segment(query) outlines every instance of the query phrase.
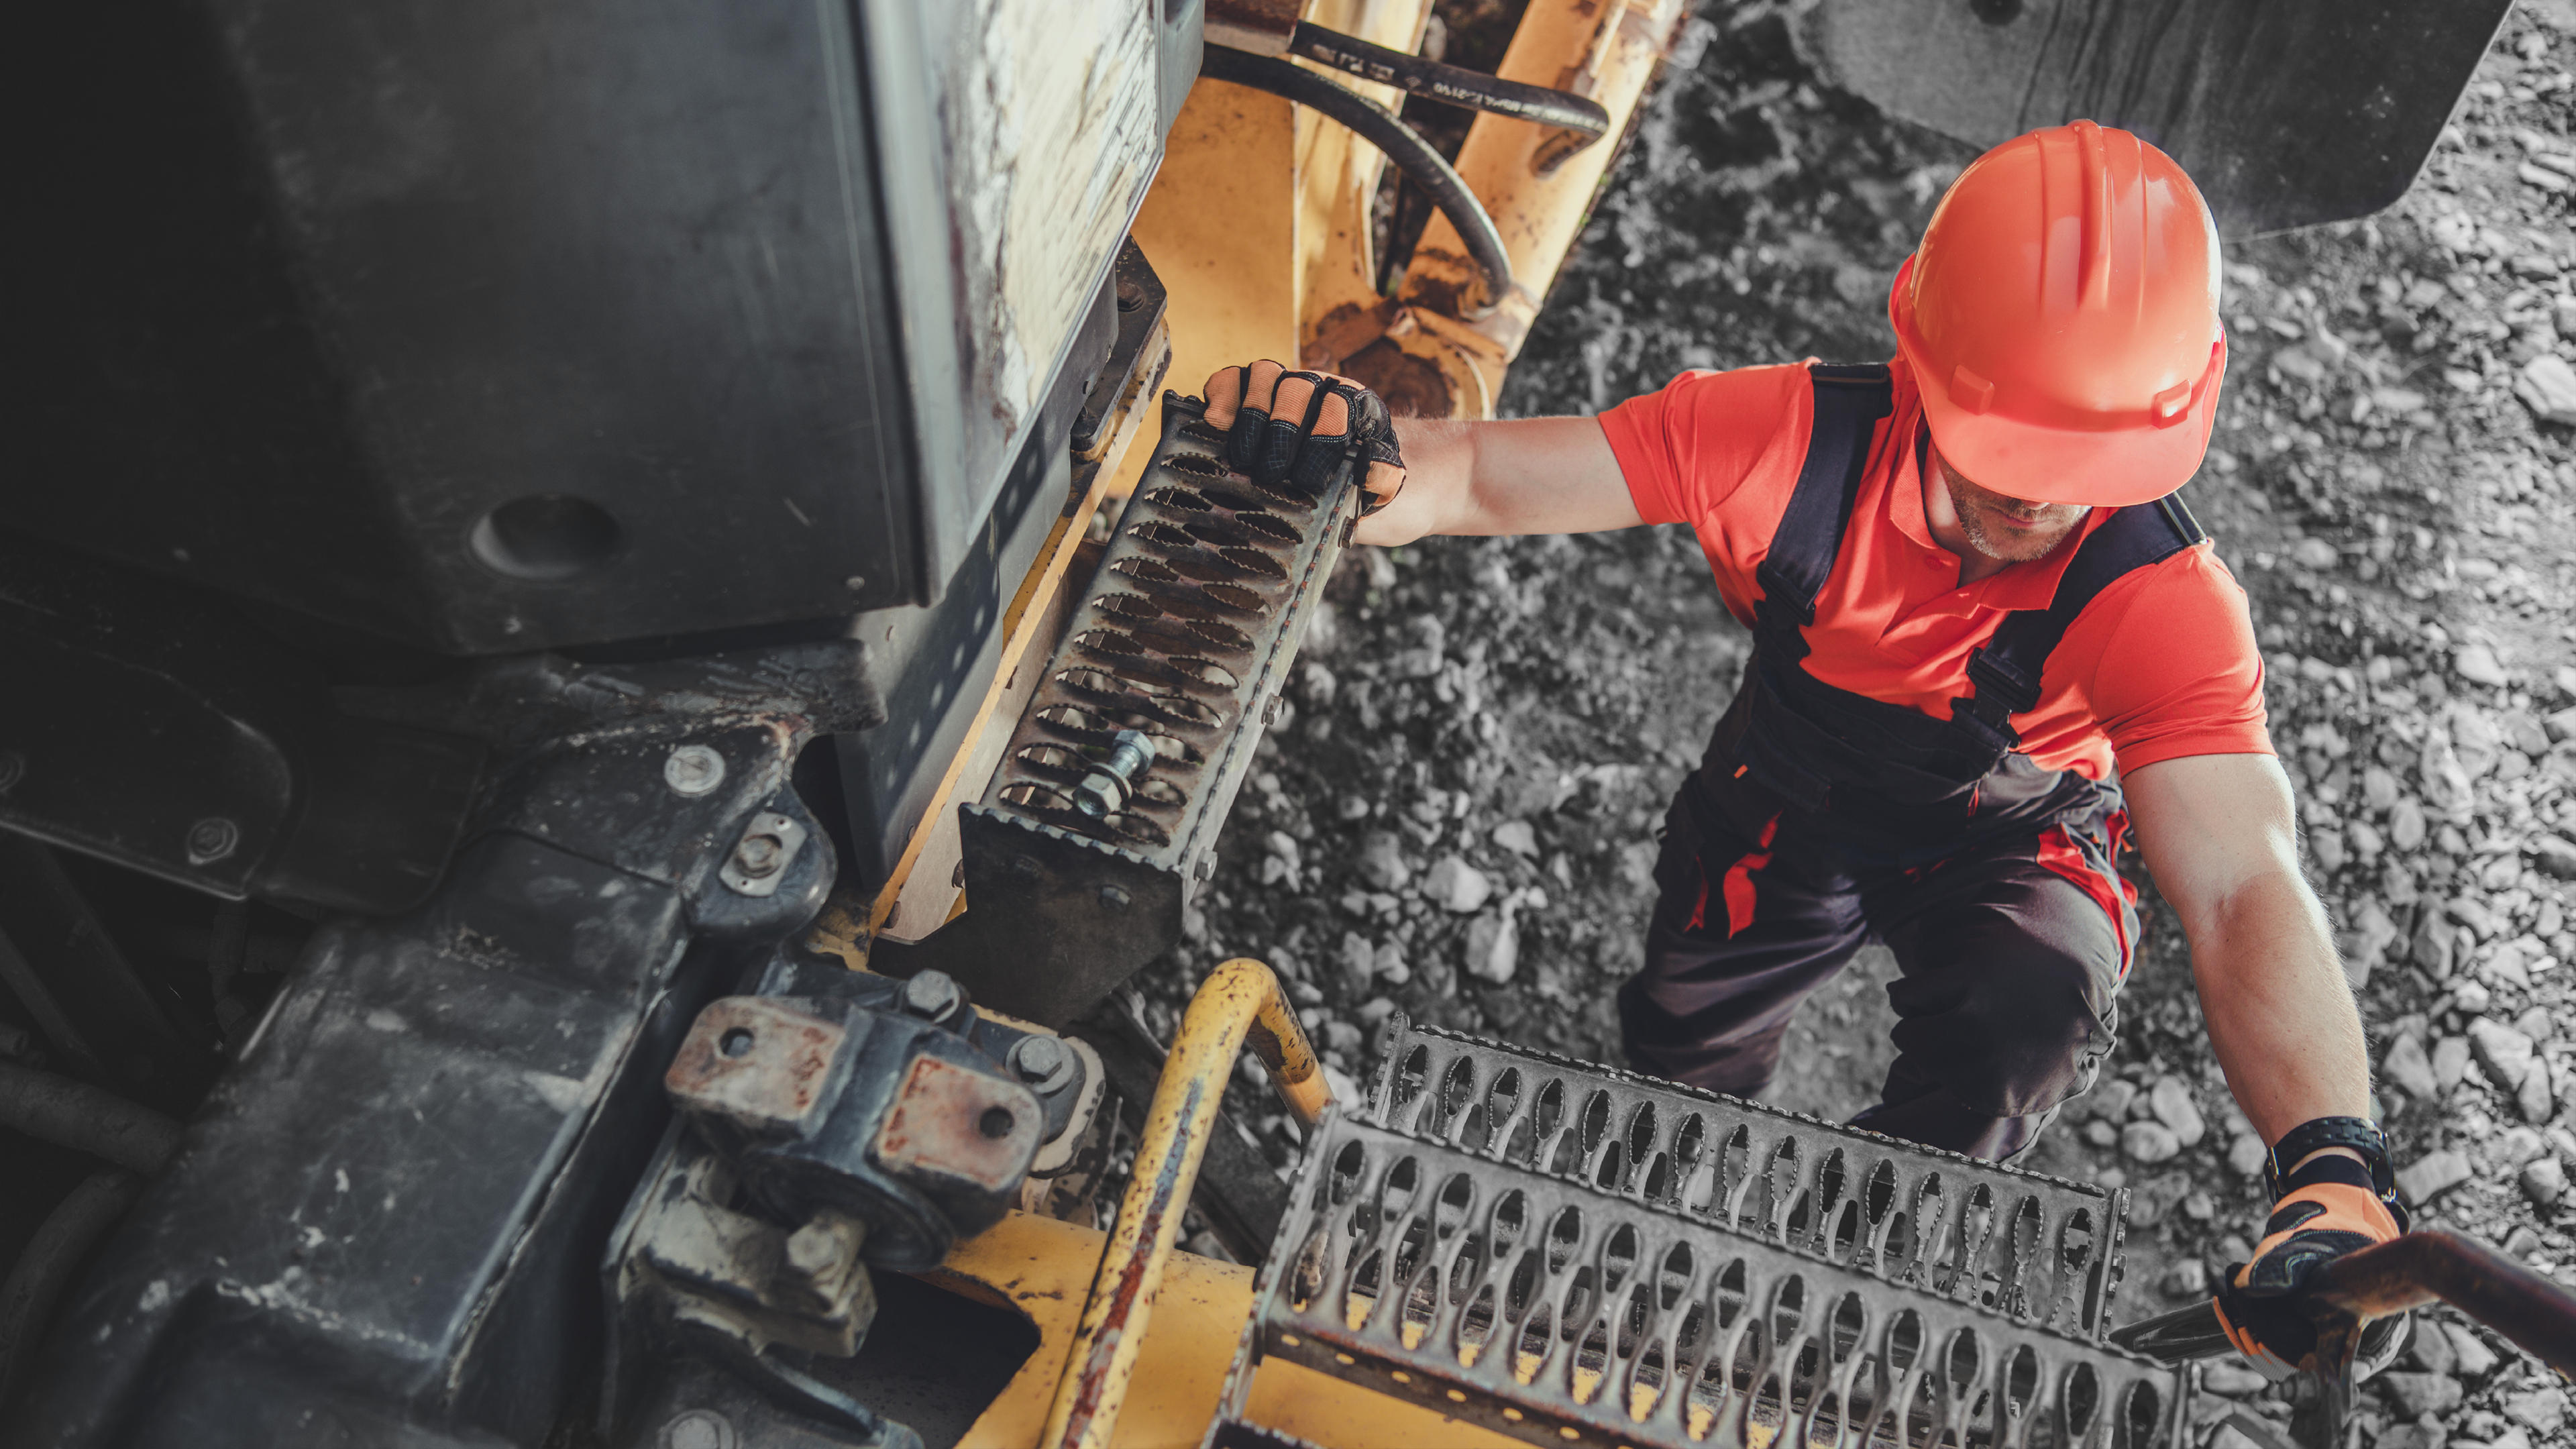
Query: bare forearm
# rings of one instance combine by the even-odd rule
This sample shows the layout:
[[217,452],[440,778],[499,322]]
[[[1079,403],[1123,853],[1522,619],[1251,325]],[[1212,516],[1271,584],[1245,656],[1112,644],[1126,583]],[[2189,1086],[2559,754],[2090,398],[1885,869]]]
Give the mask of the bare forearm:
[[2366,1047],[2358,1014],[2329,938],[2323,911],[2299,877],[2285,870],[2255,876],[2214,904],[2204,919],[2189,923],[2194,974],[2214,1050],[2237,1101],[2267,1145],[2303,1122],[2322,1116],[2369,1116],[2369,1073]]
[[1398,420],[1397,432],[1407,471],[1406,485],[1390,505],[1361,523],[1355,538],[1361,543],[1391,546],[1432,534],[1484,535],[1582,532],[1633,526],[1641,521],[1599,423],[1591,418],[1547,418],[1474,423],[1413,419]]

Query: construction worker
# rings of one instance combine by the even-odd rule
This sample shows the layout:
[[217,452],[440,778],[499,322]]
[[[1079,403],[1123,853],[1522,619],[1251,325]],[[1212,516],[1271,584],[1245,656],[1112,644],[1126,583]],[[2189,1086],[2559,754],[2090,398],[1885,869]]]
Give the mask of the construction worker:
[[1769,1084],[1795,1007],[1873,936],[1894,950],[1897,1059],[1859,1127],[1997,1160],[2022,1152],[2066,1101],[2089,1088],[2110,1049],[2140,921],[2114,862],[2130,829],[2187,936],[2211,1042],[2237,1101],[2267,1144],[2275,1203],[2252,1259],[2224,1280],[2219,1305],[2240,1348],[2268,1369],[2301,1364],[2315,1344],[2295,1293],[2324,1260],[2404,1230],[2385,1142],[2372,1123],[2365,1040],[2319,904],[2299,873],[2290,785],[2270,746],[2247,600],[2180,499],[2215,420],[2225,362],[2217,233],[2198,191],[2172,160],[2128,133],[2080,122],[2015,138],[1974,161],[1951,186],[1889,293],[1899,356],[1882,365],[1694,371],[1594,418],[1389,423],[1383,403],[1353,381],[1261,363],[1219,372],[1206,393],[1237,468],[1315,482],[1350,454],[1367,463],[1360,542],[1393,546],[1427,535],[1552,534],[1682,522],[1695,528],[1726,604],[1757,641],[1734,700],[1667,813],[1644,965],[1617,998],[1626,1050],[1636,1069],[1745,1097]]

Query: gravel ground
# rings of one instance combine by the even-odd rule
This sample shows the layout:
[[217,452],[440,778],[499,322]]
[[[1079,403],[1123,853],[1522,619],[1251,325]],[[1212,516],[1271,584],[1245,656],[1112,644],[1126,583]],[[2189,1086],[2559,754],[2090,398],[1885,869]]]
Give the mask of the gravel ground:
[[[2254,600],[2275,742],[2298,785],[2310,873],[2335,922],[2379,1065],[2379,1098],[2422,1220],[2475,1234],[2576,1285],[2576,1026],[2568,1025],[2576,951],[2565,882],[2576,877],[2576,453],[2576,247],[2568,224],[2576,183],[2576,6],[2517,9],[2415,192],[2373,221],[2230,246],[2225,302],[2234,362],[2210,460],[2188,495]],[[1575,537],[1446,541],[1356,553],[1342,571],[1183,947],[1143,979],[1146,1014],[1167,1031],[1197,976],[1226,955],[1257,954],[1282,969],[1335,1071],[1364,1077],[1372,1032],[1390,1011],[1609,1063],[1619,1061],[1611,991],[1638,963],[1656,821],[1731,690],[1750,641],[1722,610],[1686,530]],[[1742,5],[1694,24],[1505,393],[1506,414],[1590,413],[1693,367],[1890,356],[1884,288],[1968,149],[1814,83],[1772,6]],[[2186,945],[2132,861],[2152,914],[2113,1071],[2043,1139],[2035,1166],[2134,1190],[2126,1320],[2205,1294],[2208,1275],[2245,1254],[2259,1223],[2258,1145],[2224,1091],[2190,988]],[[2576,1444],[2567,1391],[2517,1350],[2449,1315],[2364,1396],[2357,1441],[2391,1449]],[[1873,948],[1803,1011],[1774,1102],[1841,1117],[1872,1100],[1887,1057],[1886,954]],[[2243,1442],[2216,1422],[2240,1398],[2277,1417],[2287,1410],[2245,1370],[2212,1366],[2202,1442]],[[1280,1162],[1294,1156],[1294,1129],[1249,1083],[1234,1104]]]

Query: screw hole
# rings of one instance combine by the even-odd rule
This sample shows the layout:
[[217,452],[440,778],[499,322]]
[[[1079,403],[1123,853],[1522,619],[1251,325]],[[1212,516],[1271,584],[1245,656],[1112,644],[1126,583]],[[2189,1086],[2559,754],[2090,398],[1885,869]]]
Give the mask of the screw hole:
[[724,1057],[737,1059],[747,1055],[751,1050],[755,1041],[754,1033],[748,1029],[738,1027],[727,1031],[720,1040],[719,1049]]
[[1014,1115],[1009,1109],[997,1106],[986,1109],[979,1120],[979,1129],[987,1139],[999,1139],[1008,1136],[1015,1124]]
[[598,504],[570,495],[540,495],[521,498],[496,506],[475,523],[468,537],[468,548],[482,564],[505,577],[534,582],[560,581],[585,573],[605,561],[617,550],[623,532],[615,518]]

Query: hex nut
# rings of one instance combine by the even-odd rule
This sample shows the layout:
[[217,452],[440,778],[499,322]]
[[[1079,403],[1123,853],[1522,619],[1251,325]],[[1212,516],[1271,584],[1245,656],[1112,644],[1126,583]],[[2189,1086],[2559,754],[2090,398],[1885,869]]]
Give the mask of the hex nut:
[[1086,776],[1074,789],[1074,799],[1077,811],[1095,818],[1103,818],[1122,809],[1125,803],[1127,792],[1126,782],[1104,771],[1094,771]]
[[190,828],[185,841],[189,864],[199,866],[214,864],[232,855],[239,845],[239,830],[233,821],[222,817],[208,817],[197,822]]

